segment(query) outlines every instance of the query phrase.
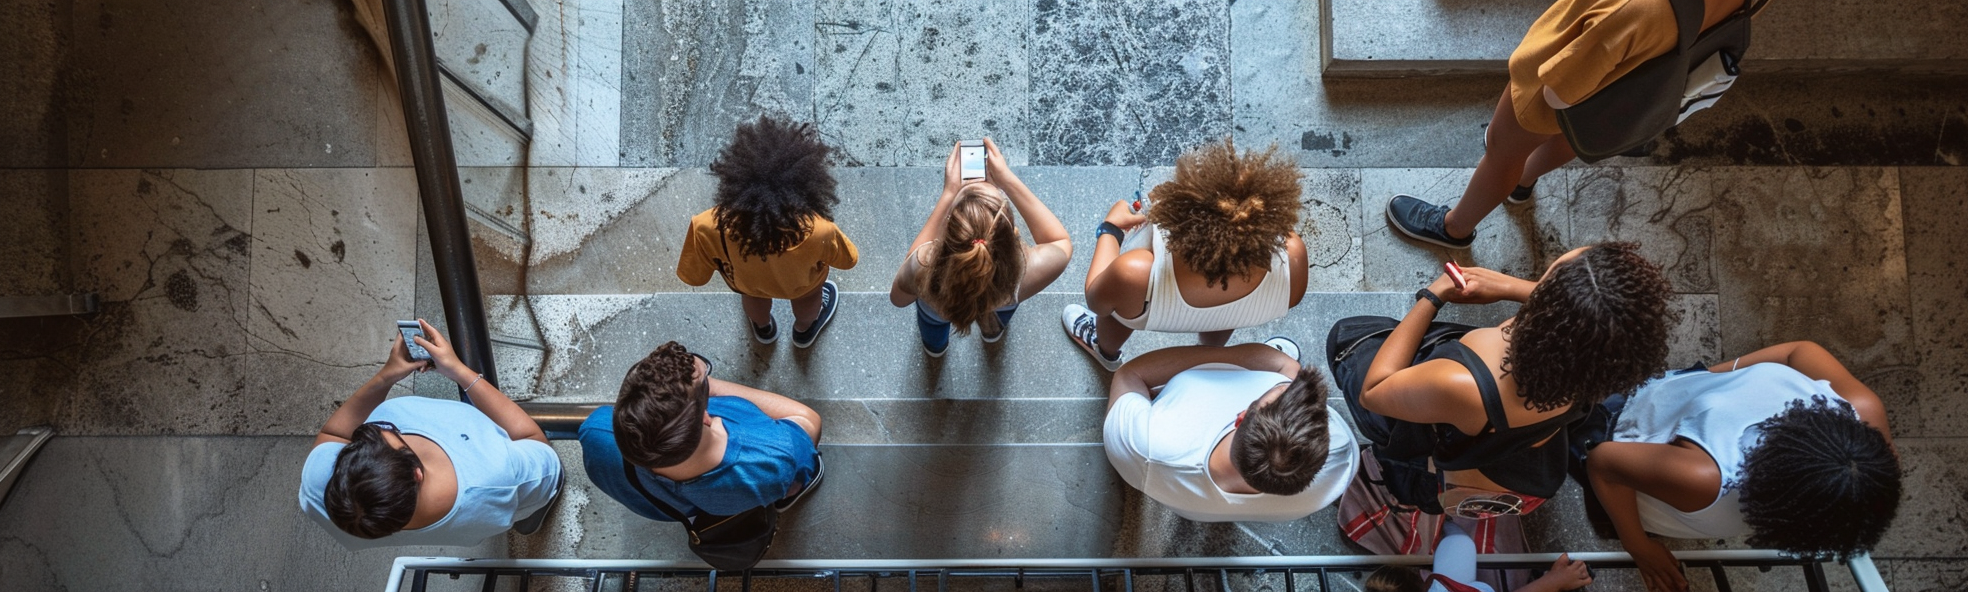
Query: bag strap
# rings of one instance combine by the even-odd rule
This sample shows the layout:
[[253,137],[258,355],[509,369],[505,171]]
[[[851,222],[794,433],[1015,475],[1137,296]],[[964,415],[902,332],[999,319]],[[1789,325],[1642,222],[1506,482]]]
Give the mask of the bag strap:
[[[1705,18],[1705,2],[1701,0],[1670,0],[1670,5],[1675,17],[1678,32],[1677,53],[1685,53],[1698,39],[1701,32],[1701,26]],[[1752,0],[1743,0],[1747,2]]]
[[698,533],[686,515],[651,494],[641,482],[633,465],[625,462],[623,465],[625,476],[634,489],[645,499],[664,513],[683,525],[689,533],[693,541],[698,540]]

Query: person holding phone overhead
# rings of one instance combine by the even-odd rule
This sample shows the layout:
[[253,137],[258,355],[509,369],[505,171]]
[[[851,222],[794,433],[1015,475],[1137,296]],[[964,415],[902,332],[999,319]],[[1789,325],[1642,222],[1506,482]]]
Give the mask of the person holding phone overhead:
[[[303,467],[299,495],[301,510],[351,551],[380,546],[473,545],[508,530],[531,535],[543,522],[561,487],[561,462],[537,424],[502,392],[460,361],[448,340],[420,319],[420,334],[410,338],[429,354],[429,362],[414,361],[400,333],[382,369],[337,408],[321,429]],[[435,371],[460,386],[471,403],[410,396],[384,400],[393,385],[419,371]]]
[[[1261,152],[1238,153],[1233,142],[1228,137],[1179,157],[1173,179],[1153,188],[1145,215],[1134,211],[1130,201],[1117,201],[1097,228],[1092,263],[1085,282],[1086,305],[1068,304],[1061,317],[1068,336],[1110,373],[1121,366],[1121,347],[1138,330],[1197,333],[1202,345],[1225,345],[1234,330],[1278,320],[1301,301],[1307,286],[1308,266],[1304,244],[1295,231],[1300,220],[1300,174],[1292,161],[1278,155],[1276,146]],[[1136,228],[1149,234],[1144,248],[1123,250],[1124,234]]]
[[690,218],[675,274],[692,287],[706,285],[716,273],[732,291],[738,293],[753,336],[759,344],[774,344],[781,332],[771,313],[774,299],[790,300],[793,314],[792,341],[797,348],[808,348],[831,321],[839,301],[838,287],[828,279],[831,269],[852,269],[858,262],[858,248],[832,221],[832,207],[837,204],[836,185],[826,162],[830,149],[811,125],[762,116],[755,122],[742,124],[709,170],[719,178],[713,207]]
[[[1467,249],[1473,244],[1477,224],[1506,199],[1513,204],[1531,201],[1539,177],[1576,159],[1574,149],[1560,128],[1557,111],[1587,100],[1643,63],[1676,49],[1680,36],[1672,0],[1557,0],[1531,27],[1508,60],[1509,79],[1485,132],[1484,153],[1458,202],[1452,207],[1404,194],[1393,196],[1385,213],[1392,227],[1411,239],[1451,249]],[[1704,32],[1744,9],[1744,0],[1700,0],[1704,10],[1701,27]]]
[[[968,334],[974,325],[988,344],[1001,340],[1021,301],[1042,291],[1062,274],[1072,255],[1069,233],[1055,215],[1018,179],[991,138],[986,138],[977,146],[956,145],[946,160],[943,189],[895,275],[890,291],[891,303],[898,307],[914,305],[922,347],[930,357],[940,357],[948,348],[953,328],[957,334]],[[1014,213],[1025,221],[1035,244],[1025,244],[1012,217]]]

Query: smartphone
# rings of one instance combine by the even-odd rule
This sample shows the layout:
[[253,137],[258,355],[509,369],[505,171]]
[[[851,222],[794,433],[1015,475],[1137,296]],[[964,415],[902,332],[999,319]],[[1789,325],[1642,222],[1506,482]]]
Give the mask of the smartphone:
[[1141,192],[1138,189],[1135,193],[1133,201],[1130,202],[1130,209],[1132,213],[1139,214],[1146,208],[1146,201]]
[[1468,286],[1466,277],[1461,267],[1455,261],[1448,261],[1443,264],[1447,274],[1455,285],[1458,290],[1466,290]]
[[396,322],[398,330],[402,337],[410,358],[416,361],[428,361],[432,359],[428,350],[416,343],[413,337],[425,336],[420,323],[415,320],[401,320]]
[[985,174],[986,151],[982,140],[961,140],[959,144],[959,155],[961,174],[961,178],[965,180],[983,178]]

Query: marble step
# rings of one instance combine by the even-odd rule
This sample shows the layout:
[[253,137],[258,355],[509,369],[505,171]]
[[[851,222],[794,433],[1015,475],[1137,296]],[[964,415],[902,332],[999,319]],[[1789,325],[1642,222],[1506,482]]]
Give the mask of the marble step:
[[[1322,53],[1327,77],[1391,77],[1460,73],[1499,73],[1529,26],[1552,4],[1547,0],[1327,0],[1322,4],[1326,44]],[[1968,24],[1968,4],[1918,2],[1910,0],[1879,2],[1839,0],[1816,3],[1773,2],[1755,21],[1756,36],[1745,69],[1758,73],[1783,70],[1800,72],[1885,71],[1968,73],[1968,45],[1960,42],[1960,29]]]
[[[989,345],[974,337],[957,338],[942,358],[931,358],[921,352],[912,310],[891,307],[884,292],[844,292],[834,321],[811,349],[795,349],[784,336],[774,345],[759,345],[750,337],[735,294],[559,295],[492,298],[493,319],[495,332],[536,322],[548,347],[546,352],[497,347],[499,370],[507,390],[543,401],[588,402],[612,400],[625,371],[658,345],[673,339],[713,359],[721,377],[801,399],[884,400],[1105,399],[1107,374],[1064,335],[1058,317],[1065,304],[1084,301],[1077,293],[1044,293],[1025,301],[1004,340]],[[1324,360],[1324,333],[1340,318],[1363,314],[1402,315],[1414,297],[1401,293],[1312,293],[1284,319],[1236,332],[1232,342],[1256,342],[1273,335],[1288,335],[1300,343],[1304,360]],[[1514,309],[1507,305],[1451,308],[1443,318],[1478,324],[1499,322]],[[1141,333],[1128,343],[1124,355],[1195,342],[1193,335]],[[791,323],[783,303],[777,312],[783,326]]]

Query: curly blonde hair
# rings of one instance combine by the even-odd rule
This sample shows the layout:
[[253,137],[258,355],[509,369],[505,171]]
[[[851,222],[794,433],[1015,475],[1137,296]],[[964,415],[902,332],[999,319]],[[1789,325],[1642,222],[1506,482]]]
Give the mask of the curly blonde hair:
[[1145,216],[1166,233],[1169,251],[1213,285],[1227,286],[1231,277],[1247,277],[1254,271],[1268,269],[1274,254],[1283,247],[1298,223],[1301,174],[1291,159],[1280,155],[1275,144],[1263,151],[1238,154],[1232,139],[1226,137],[1223,141],[1204,145],[1178,158],[1173,179],[1157,186],[1150,193],[1151,204]]
[[918,297],[954,326],[957,334],[967,334],[973,326],[1013,299],[1025,268],[1024,246],[1011,216],[1009,200],[1002,190],[985,183],[966,185],[953,200],[942,236],[930,250],[928,260],[916,275]]

